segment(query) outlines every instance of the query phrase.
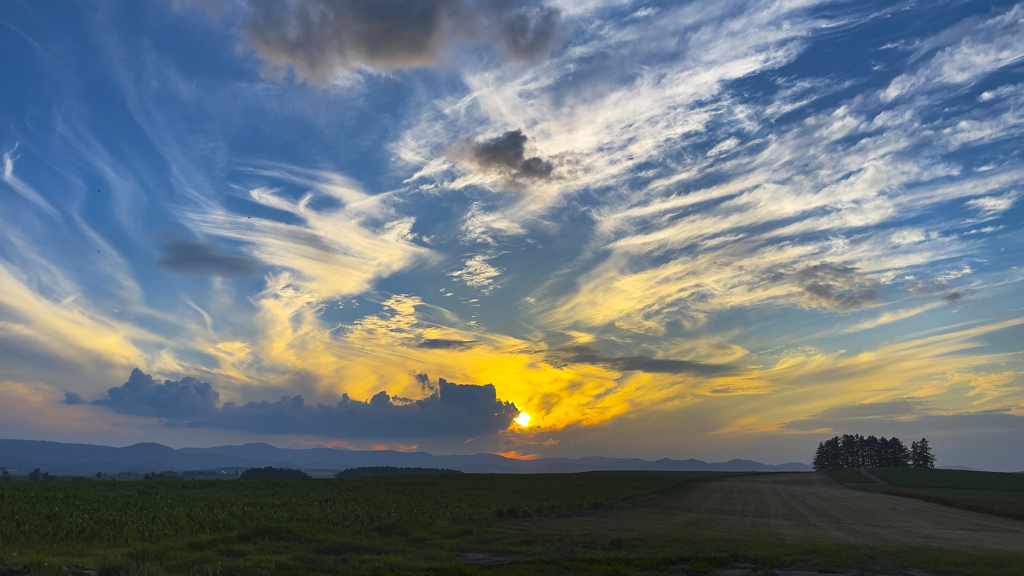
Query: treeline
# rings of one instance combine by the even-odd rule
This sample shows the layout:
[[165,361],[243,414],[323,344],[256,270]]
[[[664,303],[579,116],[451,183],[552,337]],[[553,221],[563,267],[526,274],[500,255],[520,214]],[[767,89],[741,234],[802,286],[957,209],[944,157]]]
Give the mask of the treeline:
[[421,475],[443,475],[462,474],[460,470],[431,468],[407,467],[379,466],[363,467],[346,469],[336,474],[335,478],[348,478],[367,477]]
[[251,468],[247,469],[241,473],[240,479],[282,479],[311,478],[308,474],[299,470],[287,468],[276,468],[268,466],[263,468]]
[[923,438],[919,441],[913,441],[909,450],[899,438],[891,438],[845,434],[841,436],[836,436],[819,444],[813,462],[814,470],[822,470],[856,468],[899,468],[903,467],[924,468],[934,468],[935,459],[927,440]]

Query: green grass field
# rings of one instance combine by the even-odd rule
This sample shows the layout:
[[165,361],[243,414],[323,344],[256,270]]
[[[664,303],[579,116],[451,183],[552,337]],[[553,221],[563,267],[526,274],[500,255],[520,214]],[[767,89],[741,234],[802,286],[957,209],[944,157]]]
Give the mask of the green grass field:
[[883,487],[869,487],[871,491],[914,498],[966,510],[1024,521],[1024,474],[952,470],[897,468],[880,468],[870,470],[874,475],[891,485]]
[[656,473],[589,473],[554,475],[476,475],[287,480],[219,481],[180,480],[13,483],[0,485],[0,564],[29,565],[35,575],[56,576],[62,563],[76,563],[98,570],[101,576],[385,574],[713,574],[717,569],[743,565],[756,574],[770,574],[773,568],[831,569],[864,568],[882,573],[919,568],[937,576],[1016,575],[1024,555],[999,552],[951,552],[932,548],[867,546],[825,541],[795,541],[766,533],[753,536],[742,526],[723,531],[673,520],[672,506],[697,487],[719,482],[716,474]]
[[953,470],[902,468],[877,468],[871,470],[871,473],[893,486],[908,487],[1010,491],[1024,491],[1024,474]]

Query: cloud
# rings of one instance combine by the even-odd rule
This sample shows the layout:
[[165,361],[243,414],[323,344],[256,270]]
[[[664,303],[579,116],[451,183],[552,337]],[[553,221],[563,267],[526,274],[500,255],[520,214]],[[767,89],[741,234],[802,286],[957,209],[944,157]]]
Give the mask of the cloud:
[[1010,209],[1016,199],[1016,193],[1008,193],[998,196],[987,196],[973,199],[966,202],[965,206],[972,208],[978,211],[980,220],[986,220],[991,219]]
[[70,392],[66,392],[65,395],[64,404],[70,405],[74,405],[85,404],[87,403],[79,394]]
[[18,157],[14,155],[18,147],[18,143],[10,150],[3,151],[3,165],[2,180],[16,192],[23,197],[39,207],[52,216],[57,216],[57,212],[49,202],[37,191],[31,186],[14,174],[14,164]]
[[217,248],[210,244],[195,242],[171,242],[160,247],[161,255],[157,264],[166,271],[183,274],[235,277],[246,277],[255,275],[259,271],[260,261],[244,256],[234,256],[218,252]]
[[710,364],[683,360],[659,359],[641,355],[626,357],[617,357],[607,356],[592,347],[584,346],[570,346],[556,350],[549,360],[562,364],[569,363],[578,363],[598,365],[618,371],[636,371],[661,374],[686,374],[696,376],[722,376],[734,374],[738,371],[736,366],[725,364]]
[[[106,406],[120,413],[164,418],[183,419],[202,417],[215,413],[220,396],[209,383],[201,382],[194,378],[186,377],[179,381],[165,380],[161,385],[151,376],[136,368],[131,373],[128,381],[118,387],[110,388],[104,397],[92,403],[97,405]],[[73,403],[73,398],[66,397],[65,403]]]
[[459,270],[449,273],[449,276],[461,280],[468,286],[475,288],[481,288],[488,293],[496,286],[493,283],[495,278],[501,275],[503,270],[491,265],[488,261],[492,256],[478,254],[468,259],[464,263],[464,267]]
[[850,311],[872,306],[878,303],[880,294],[879,283],[863,275],[855,267],[839,265],[829,262],[821,262],[794,270],[775,273],[773,280],[791,282],[799,288],[798,299],[804,306],[842,312]]
[[456,350],[464,350],[472,347],[479,342],[474,340],[440,339],[423,339],[417,346],[418,348],[433,349]]
[[[231,402],[218,407],[219,395],[210,384],[187,376],[179,381],[165,380],[162,385],[136,367],[126,384],[107,390],[106,396],[91,403],[109,408],[119,413],[162,418],[192,427],[219,428],[266,434],[304,434],[335,438],[471,437],[496,434],[508,428],[519,412],[515,405],[498,399],[493,385],[461,385],[438,378],[436,386],[423,374],[414,376],[428,396],[417,400],[393,398],[385,391],[377,392],[366,402],[351,399],[346,393],[335,405],[307,404],[301,395],[285,396],[274,402],[251,402],[241,405]],[[73,394],[66,394],[65,404],[81,404],[81,398]]]
[[955,292],[945,297],[939,302],[934,302],[911,309],[888,312],[886,312],[875,318],[866,320],[848,328],[843,332],[852,333],[875,328],[881,326],[904,320],[934,309],[940,306],[943,302],[952,304],[958,302],[960,298],[960,294]]
[[473,141],[456,147],[455,153],[464,155],[468,161],[480,169],[491,172],[504,178],[513,185],[522,185],[524,181],[537,180],[548,180],[552,178],[555,167],[553,163],[538,156],[526,157],[526,144],[528,139],[521,129],[507,131],[493,138]]
[[500,0],[473,2],[466,0],[343,0],[247,0],[249,13],[240,28],[272,73],[281,76],[289,67],[297,79],[326,84],[334,76],[365,67],[384,70],[425,67],[437,64],[460,43],[492,44],[503,54],[515,60],[532,60],[546,55],[553,47],[560,29],[560,15],[557,9],[535,2],[507,2]]
[[[883,420],[891,421],[914,416],[920,409],[921,402],[904,399],[897,400],[833,406],[822,411],[808,418],[788,422],[784,427],[800,430],[814,430],[826,428],[850,430],[859,425],[868,426],[868,423]],[[867,429],[866,433],[873,433]]]

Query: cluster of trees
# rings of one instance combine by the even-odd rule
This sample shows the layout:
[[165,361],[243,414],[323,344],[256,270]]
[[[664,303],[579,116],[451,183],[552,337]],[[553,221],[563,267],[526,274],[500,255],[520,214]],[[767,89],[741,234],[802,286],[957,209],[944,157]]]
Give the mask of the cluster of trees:
[[429,475],[447,475],[462,474],[460,470],[449,469],[410,467],[376,466],[366,467],[350,468],[337,473],[335,478],[348,478],[390,476]]
[[239,479],[282,479],[305,478],[311,478],[308,474],[299,470],[287,468],[276,468],[268,466],[263,468],[250,468],[242,472]]
[[913,441],[909,450],[899,438],[891,438],[845,434],[841,436],[836,436],[819,444],[812,464],[816,470],[855,468],[894,467],[934,468],[935,459],[927,440],[923,438],[919,441]]

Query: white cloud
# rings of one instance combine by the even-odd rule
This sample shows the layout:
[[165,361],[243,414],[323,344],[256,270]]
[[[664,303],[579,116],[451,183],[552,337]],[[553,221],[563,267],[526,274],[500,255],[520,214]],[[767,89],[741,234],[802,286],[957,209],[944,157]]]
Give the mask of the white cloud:
[[489,263],[489,260],[496,255],[489,255],[477,254],[467,259],[464,263],[464,267],[449,274],[452,277],[462,281],[468,286],[475,288],[483,288],[485,293],[495,288],[494,279],[501,275],[503,271]]
[[965,203],[965,206],[974,209],[979,213],[979,217],[987,220],[995,217],[1011,208],[1017,197],[1016,193],[1012,192],[998,196],[989,196],[972,199]]

